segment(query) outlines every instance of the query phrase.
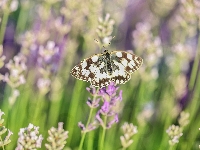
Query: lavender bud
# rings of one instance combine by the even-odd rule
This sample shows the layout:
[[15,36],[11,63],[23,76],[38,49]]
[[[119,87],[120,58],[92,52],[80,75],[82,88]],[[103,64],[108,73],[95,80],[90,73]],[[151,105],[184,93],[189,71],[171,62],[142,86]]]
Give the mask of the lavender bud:
[[182,130],[183,129],[178,126],[172,125],[166,130],[166,132],[169,136],[170,137],[169,144],[172,145],[173,145],[179,142],[179,138],[183,135]]
[[180,115],[180,117],[178,121],[180,126],[181,127],[185,127],[188,123],[189,125],[189,118],[190,114],[183,111],[182,111]]
[[65,131],[63,128],[63,123],[61,122],[58,123],[58,128],[56,128],[52,127],[48,132],[49,134],[49,138],[48,136],[47,140],[49,143],[50,144],[45,144],[45,147],[49,150],[54,150],[54,149],[58,150],[62,150],[67,142],[66,141],[67,137],[68,139],[68,131]]
[[132,138],[135,133],[136,135],[137,131],[138,133],[137,126],[134,126],[131,122],[130,124],[126,122],[122,125],[121,129],[122,128],[123,135],[121,136],[120,137],[121,143],[123,148],[128,148],[133,142]]
[[30,123],[27,128],[21,128],[19,133],[18,134],[19,136],[17,146],[15,150],[32,149],[42,148],[41,147],[42,142],[43,138],[42,135],[39,135],[39,127],[37,127]]

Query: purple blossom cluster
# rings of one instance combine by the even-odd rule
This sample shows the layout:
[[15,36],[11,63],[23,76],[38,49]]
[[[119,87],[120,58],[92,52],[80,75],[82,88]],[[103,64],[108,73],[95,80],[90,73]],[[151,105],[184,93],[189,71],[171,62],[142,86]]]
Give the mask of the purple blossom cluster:
[[[87,91],[90,92],[93,97],[93,99],[92,101],[89,97],[87,102],[88,106],[92,109],[95,108],[98,108],[100,105],[100,100],[103,103],[97,112],[95,116],[95,118],[93,122],[85,126],[85,125],[80,122],[79,121],[79,126],[82,130],[82,132],[88,132],[95,129],[100,125],[104,128],[107,129],[111,128],[111,126],[119,121],[118,114],[119,113],[118,104],[121,103],[122,99],[122,90],[118,91],[119,88],[115,86],[115,85],[112,81],[108,87],[104,87],[100,89],[97,89],[93,87],[87,88]],[[106,121],[104,121],[105,119],[106,117]]]
[[[68,33],[70,30],[68,23],[65,23],[66,21],[63,17],[59,16],[57,16],[51,12],[52,9],[48,10],[48,15],[47,13],[45,17],[45,13],[41,13],[41,11],[47,12],[46,7],[45,9],[44,5],[39,5],[38,7],[39,11],[37,15],[35,16],[39,17],[36,19],[32,30],[28,31],[23,35],[20,37],[19,42],[22,46],[21,49],[22,53],[26,54],[26,55],[28,59],[27,64],[29,69],[31,69],[35,70],[36,74],[36,83],[37,87],[41,93],[45,94],[50,90],[52,77],[56,76],[55,75],[58,71],[61,65],[62,59],[65,54]],[[49,3],[53,4],[50,2],[46,2],[44,3]]]
[[[96,118],[104,128],[110,128],[113,124],[118,122],[118,113],[115,108],[118,105],[116,104],[122,101],[122,89],[117,95],[117,91],[119,87],[116,87],[114,83],[112,82],[111,82],[107,89],[105,87],[99,90],[99,94],[102,98],[103,102],[103,105],[102,105],[100,110],[97,112],[96,117]],[[104,117],[108,117],[109,119],[108,123],[106,125],[102,119],[103,115]]]

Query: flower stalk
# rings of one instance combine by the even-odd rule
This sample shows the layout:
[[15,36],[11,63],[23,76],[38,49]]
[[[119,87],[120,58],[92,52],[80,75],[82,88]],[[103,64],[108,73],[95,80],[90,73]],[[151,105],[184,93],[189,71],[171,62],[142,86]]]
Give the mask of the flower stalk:
[[[90,111],[88,119],[85,127],[83,128],[88,129],[90,123],[92,118],[92,115],[93,113],[95,107],[96,109],[95,105],[89,105],[90,107]],[[86,133],[89,131],[87,130],[84,131],[83,129],[81,139],[79,146],[79,149],[77,150],[82,150],[83,144],[85,139]],[[93,89],[94,94],[93,92],[93,94],[91,93],[93,95],[93,99],[92,102],[95,102],[98,95],[97,95],[99,91],[99,88],[96,90]]]
[[[106,131],[106,127],[103,127],[103,131],[102,132],[100,146],[100,150],[103,150],[104,148],[104,144]],[[107,116],[105,116],[103,120],[105,121],[103,121],[105,126],[107,123]]]
[[3,44],[4,37],[7,24],[9,15],[9,12],[7,11],[5,11],[2,19],[0,33],[0,44]]

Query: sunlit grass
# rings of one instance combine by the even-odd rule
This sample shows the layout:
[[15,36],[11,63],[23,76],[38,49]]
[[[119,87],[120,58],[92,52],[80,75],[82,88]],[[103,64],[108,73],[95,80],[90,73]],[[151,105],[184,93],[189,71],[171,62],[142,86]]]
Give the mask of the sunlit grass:
[[[126,12],[125,7],[120,1],[112,3],[100,0],[94,1],[53,0],[40,2],[11,0],[0,3],[0,64],[2,68],[0,77],[1,85],[0,126],[0,143],[1,149],[11,150],[16,148],[21,149],[56,149],[111,150],[163,150],[167,149],[176,150],[194,150],[199,149],[200,141],[200,117],[199,113],[200,109],[200,74],[199,70],[200,46],[199,23],[199,1],[178,1],[178,5],[169,2],[170,7],[163,8],[167,3],[157,1],[146,4],[152,6],[151,10],[138,2],[137,6],[141,6],[142,10],[137,10],[134,5],[127,3]],[[130,81],[122,85],[118,85],[114,95],[109,95],[109,89],[112,84],[107,87],[107,93],[99,94],[102,89],[90,87],[90,83],[77,80],[70,75],[70,70],[82,60],[94,54],[101,53],[104,45],[109,51],[116,50],[129,50],[142,58],[144,62],[140,69],[133,73]],[[124,14],[124,18],[116,17],[117,10]],[[163,4],[161,13],[156,7]],[[120,98],[120,103],[112,102],[116,98]],[[139,15],[145,13],[146,8],[148,13]],[[12,37],[13,41],[8,39]],[[25,141],[22,137],[26,137]]]

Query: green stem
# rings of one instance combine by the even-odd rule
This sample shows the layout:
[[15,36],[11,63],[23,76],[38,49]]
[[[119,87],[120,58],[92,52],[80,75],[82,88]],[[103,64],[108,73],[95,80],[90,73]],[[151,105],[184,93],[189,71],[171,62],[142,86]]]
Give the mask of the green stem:
[[173,146],[170,146],[169,150],[173,150],[174,149]]
[[76,125],[74,124],[78,122],[77,113],[80,108],[80,101],[78,101],[82,98],[83,94],[83,90],[85,83],[81,81],[79,81],[77,80],[74,87],[71,99],[71,102],[68,109],[68,114],[69,114],[67,118],[65,119],[67,119],[66,128],[70,131],[69,133],[68,144],[70,145],[73,138],[73,134],[75,130],[74,126]]
[[[82,150],[84,140],[87,132],[83,132],[81,139],[81,141],[79,145],[79,149],[77,150]],[[86,126],[86,128],[87,128],[91,120],[92,115],[94,108],[91,108],[90,111],[88,119]]]
[[3,16],[1,25],[0,34],[0,44],[2,44],[4,39],[5,32],[7,23],[8,22],[9,12],[7,11],[6,10]]
[[192,66],[192,71],[189,83],[189,90],[192,90],[194,86],[197,72],[198,71],[198,67],[199,59],[198,54],[197,54],[194,61],[193,68]]
[[90,134],[88,136],[86,145],[87,149],[90,149],[88,150],[93,149],[94,144],[95,132],[90,132]]
[[[87,132],[83,132],[79,146],[79,149],[77,150],[82,150],[84,139],[85,141],[85,137]],[[88,126],[91,121],[92,115],[94,109],[93,106],[90,110],[89,116],[86,124],[86,130]],[[97,95],[99,91],[99,87],[98,89],[97,87],[96,92],[93,97],[93,101],[96,100]]]
[[[0,140],[3,144],[3,141],[0,135]],[[5,150],[4,145],[4,143],[2,146],[3,150]]]
[[42,113],[42,110],[45,102],[44,95],[40,93],[38,93],[38,97],[34,100],[36,101],[35,104],[33,112],[33,119],[34,123],[38,122],[37,123],[39,122],[38,117],[39,115],[40,117],[43,116],[39,114]]
[[[100,150],[103,150],[104,146],[104,142],[106,130],[106,126],[104,127],[103,128],[103,132],[102,133],[100,146]],[[106,125],[107,120],[107,116],[105,116],[104,119],[104,125]]]
[[16,29],[16,33],[17,35],[23,31],[24,31],[25,27],[26,27],[26,23],[28,18],[28,11],[27,11],[29,8],[29,4],[22,4],[22,6],[20,10],[18,19]]
[[199,59],[200,55],[199,57],[200,53],[199,51],[200,47],[200,34],[199,32],[198,38],[198,42],[195,58],[194,63],[193,63],[191,75],[189,83],[189,90],[192,90],[194,87],[195,82],[198,69]]

